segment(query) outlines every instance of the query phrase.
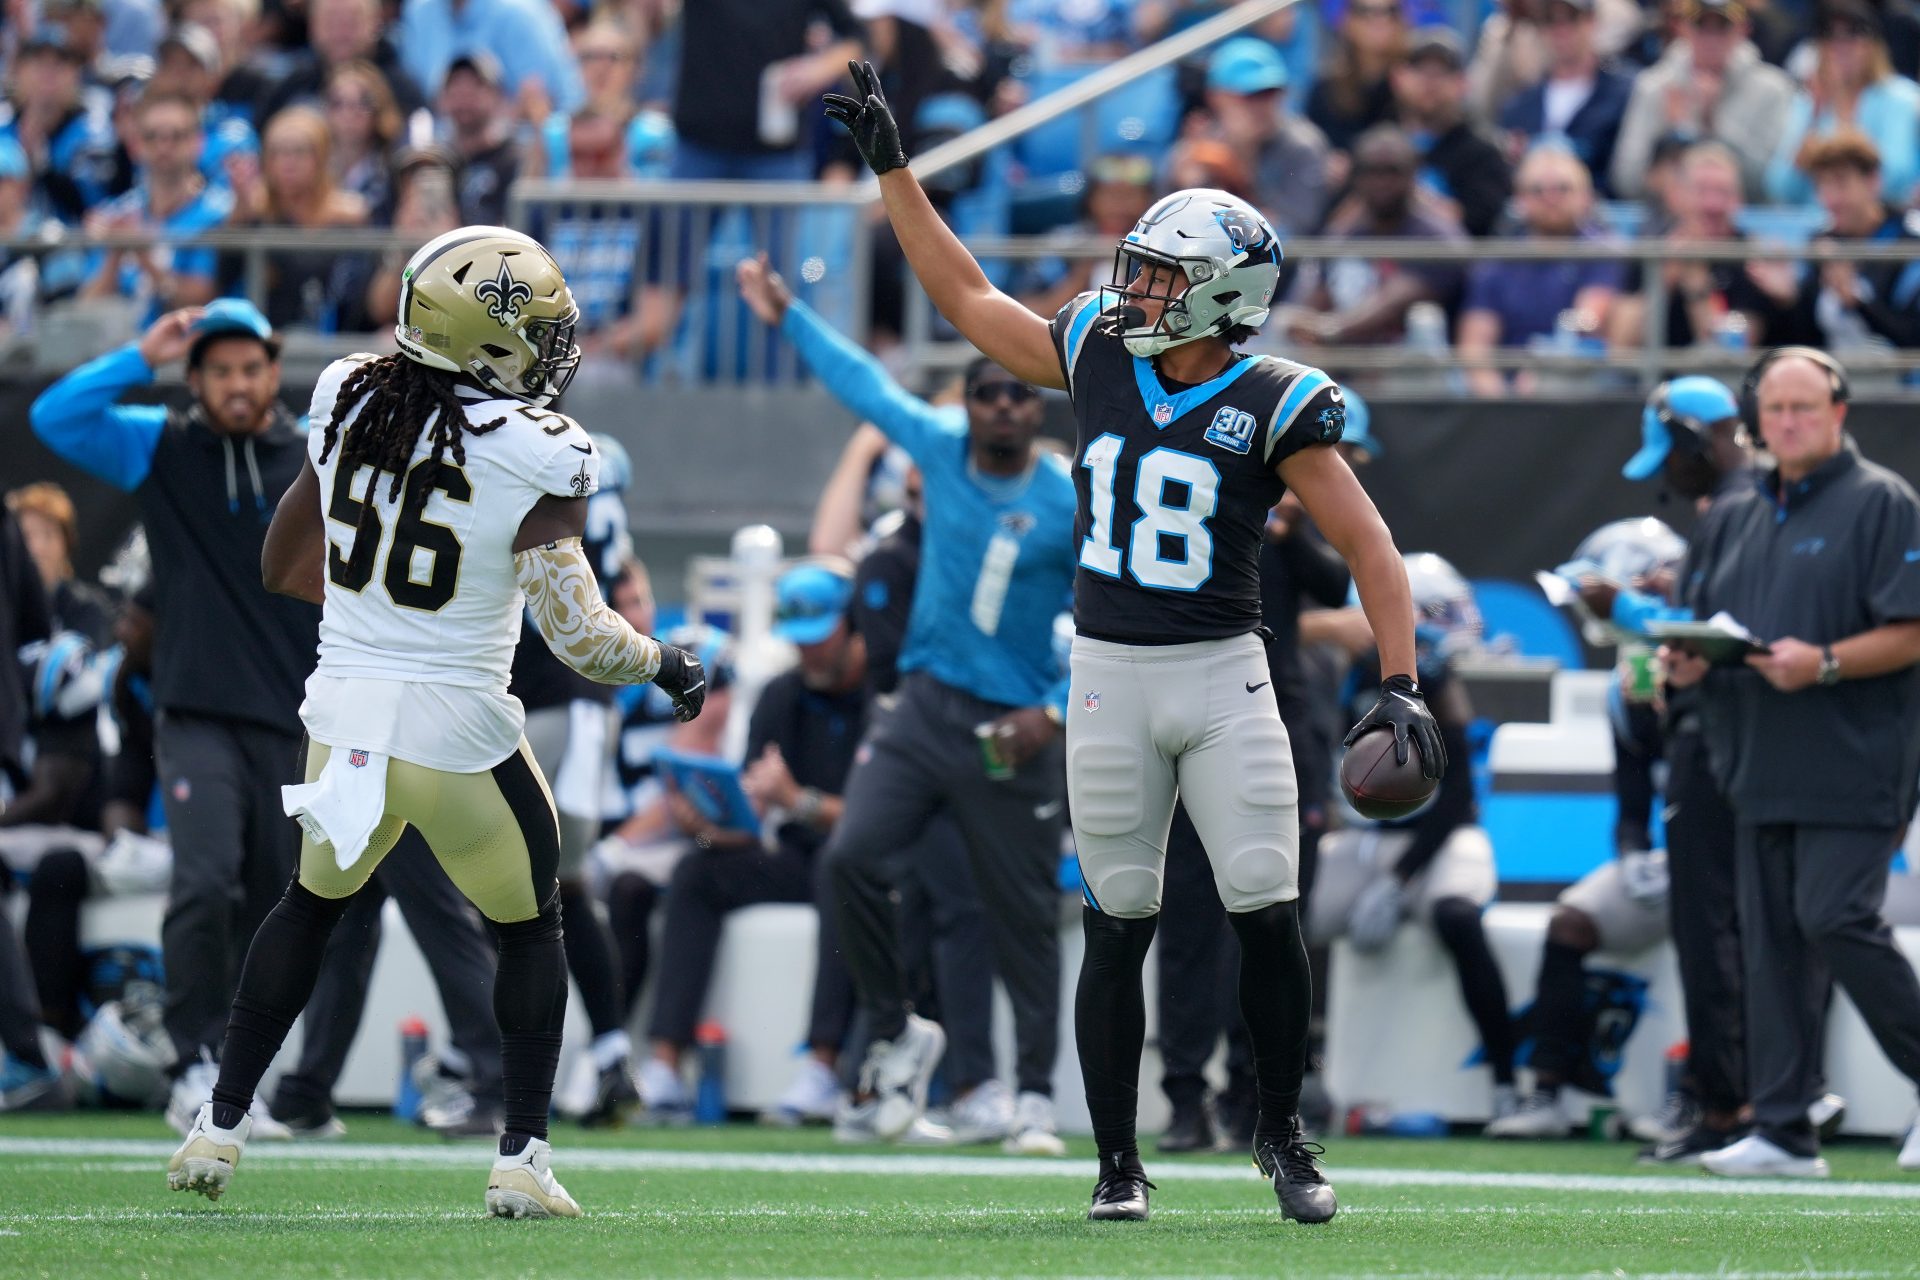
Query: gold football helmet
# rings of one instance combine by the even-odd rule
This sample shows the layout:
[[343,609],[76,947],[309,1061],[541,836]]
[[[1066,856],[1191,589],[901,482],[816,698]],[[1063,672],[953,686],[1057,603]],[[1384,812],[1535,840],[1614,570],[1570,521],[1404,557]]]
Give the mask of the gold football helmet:
[[489,389],[543,407],[563,392],[578,366],[581,353],[575,337],[580,314],[558,264],[541,244],[520,232],[497,226],[467,226],[437,237],[413,254],[403,273],[395,336],[404,355],[423,365],[471,377]]

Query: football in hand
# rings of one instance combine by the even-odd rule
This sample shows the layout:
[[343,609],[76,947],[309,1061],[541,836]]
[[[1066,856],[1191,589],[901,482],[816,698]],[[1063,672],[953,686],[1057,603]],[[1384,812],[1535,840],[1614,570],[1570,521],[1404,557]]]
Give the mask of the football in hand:
[[1418,743],[1409,742],[1405,764],[1396,762],[1395,736],[1391,726],[1380,726],[1361,736],[1345,753],[1340,766],[1340,782],[1347,801],[1362,817],[1377,821],[1400,819],[1415,812],[1428,802],[1436,789],[1437,781],[1424,777]]

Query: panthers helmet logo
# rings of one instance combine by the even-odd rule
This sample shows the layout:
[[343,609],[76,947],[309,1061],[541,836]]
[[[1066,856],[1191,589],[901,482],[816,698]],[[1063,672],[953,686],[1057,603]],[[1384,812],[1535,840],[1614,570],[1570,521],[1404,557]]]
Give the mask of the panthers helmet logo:
[[1231,246],[1236,253],[1250,253],[1269,243],[1270,235],[1266,227],[1256,218],[1251,217],[1239,210],[1220,210],[1215,212],[1215,218],[1227,236]]
[[518,324],[521,306],[533,300],[533,291],[529,285],[514,278],[509,268],[508,258],[503,254],[497,276],[480,282],[475,288],[474,293],[477,300],[487,305],[487,313],[504,328],[513,329]]

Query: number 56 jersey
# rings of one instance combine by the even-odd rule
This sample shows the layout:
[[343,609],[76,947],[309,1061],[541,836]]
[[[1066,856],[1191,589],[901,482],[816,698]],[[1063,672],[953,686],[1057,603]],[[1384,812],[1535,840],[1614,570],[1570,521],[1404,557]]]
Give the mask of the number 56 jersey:
[[523,602],[516,580],[513,545],[524,517],[542,496],[588,497],[597,489],[599,458],[586,432],[571,418],[463,387],[467,421],[475,430],[499,421],[492,431],[462,434],[463,461],[448,448],[433,468],[431,433],[423,423],[396,497],[392,473],[343,461],[345,431],[361,411],[354,406],[324,462],[325,431],[345,379],[369,356],[353,356],[328,366],[316,385],[309,421],[309,456],[318,475],[327,539],[325,593],[316,671],[309,680],[301,715],[312,738],[330,745],[375,750],[441,770],[471,772],[491,768],[518,748],[525,712],[508,690],[513,652],[520,633]]
[[1246,635],[1261,624],[1258,554],[1268,511],[1285,490],[1274,467],[1300,449],[1337,443],[1344,427],[1344,404],[1338,385],[1317,369],[1273,357],[1240,356],[1216,377],[1193,387],[1162,382],[1150,359],[1134,356],[1100,322],[1099,294],[1075,297],[1050,324],[1076,419],[1076,535],[1080,554],[1074,589],[1074,617],[1079,634],[1123,644],[1162,645]]

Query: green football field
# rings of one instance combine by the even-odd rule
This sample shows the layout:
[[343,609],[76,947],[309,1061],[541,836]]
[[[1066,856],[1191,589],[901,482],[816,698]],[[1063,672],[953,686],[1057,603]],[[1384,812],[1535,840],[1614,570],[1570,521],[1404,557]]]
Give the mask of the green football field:
[[1640,1172],[1628,1146],[1575,1143],[1513,1148],[1475,1140],[1335,1139],[1327,1161],[1343,1204],[1334,1223],[1312,1229],[1280,1221],[1269,1188],[1242,1162],[1222,1157],[1148,1158],[1157,1191],[1149,1224],[1089,1224],[1084,1217],[1094,1166],[1085,1142],[1065,1161],[838,1147],[823,1132],[783,1133],[750,1128],[587,1135],[559,1127],[555,1168],[589,1214],[582,1221],[496,1222],[481,1213],[490,1147],[429,1141],[383,1117],[349,1117],[351,1134],[340,1144],[254,1145],[221,1203],[167,1190],[162,1169],[174,1142],[157,1117],[0,1118],[0,1277],[392,1277],[861,1276],[1139,1276],[1470,1277],[1883,1277],[1920,1275],[1920,1177],[1900,1177],[1886,1145],[1841,1146],[1830,1151],[1836,1178],[1824,1184],[1726,1183],[1695,1172]]

